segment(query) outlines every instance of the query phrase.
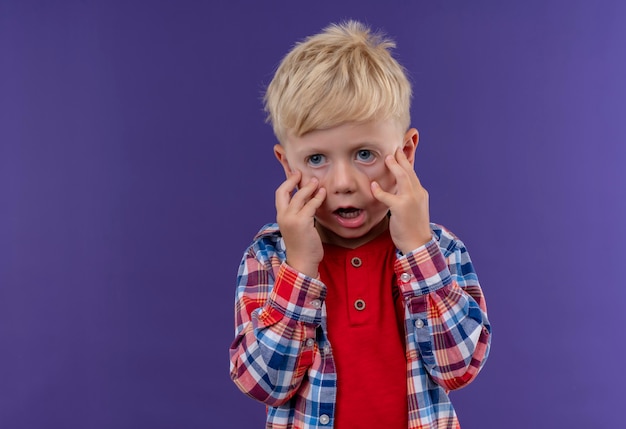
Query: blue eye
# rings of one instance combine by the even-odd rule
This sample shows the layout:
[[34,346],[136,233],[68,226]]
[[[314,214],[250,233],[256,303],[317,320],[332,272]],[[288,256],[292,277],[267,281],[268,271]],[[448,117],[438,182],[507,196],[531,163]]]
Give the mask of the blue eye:
[[322,164],[324,162],[325,158],[323,155],[319,154],[315,154],[308,157],[307,162],[310,165],[314,166],[318,166]]
[[357,153],[357,157],[356,155],[357,160],[365,162],[369,162],[373,161],[374,157],[370,150],[359,150]]

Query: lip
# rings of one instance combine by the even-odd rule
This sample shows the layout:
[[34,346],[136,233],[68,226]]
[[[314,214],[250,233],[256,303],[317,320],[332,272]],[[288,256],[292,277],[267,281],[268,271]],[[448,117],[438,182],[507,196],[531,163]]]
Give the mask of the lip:
[[[364,225],[366,218],[366,214],[365,210],[352,207],[341,207],[333,212],[333,215],[339,225],[346,228],[358,228]],[[337,212],[341,209],[352,209],[358,212],[356,215],[349,217],[343,217]]]

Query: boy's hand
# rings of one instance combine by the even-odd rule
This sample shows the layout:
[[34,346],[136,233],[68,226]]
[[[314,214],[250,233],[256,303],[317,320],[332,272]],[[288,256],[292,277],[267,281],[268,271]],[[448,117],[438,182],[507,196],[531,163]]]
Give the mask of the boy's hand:
[[393,242],[401,252],[405,254],[427,243],[432,237],[429,221],[428,192],[422,186],[412,166],[401,149],[397,149],[394,155],[390,155],[385,159],[385,163],[395,177],[397,186],[395,194],[384,191],[376,181],[371,183],[372,192],[375,198],[389,207],[391,214],[389,229]]
[[293,268],[311,277],[317,277],[319,264],[323,257],[323,248],[321,240],[314,223],[314,216],[316,211],[322,204],[326,196],[326,189],[318,188],[319,184],[317,179],[313,178],[303,186],[292,196],[292,191],[296,188],[301,178],[300,171],[295,171],[276,190],[276,199],[277,221],[284,240],[287,254],[287,263]]

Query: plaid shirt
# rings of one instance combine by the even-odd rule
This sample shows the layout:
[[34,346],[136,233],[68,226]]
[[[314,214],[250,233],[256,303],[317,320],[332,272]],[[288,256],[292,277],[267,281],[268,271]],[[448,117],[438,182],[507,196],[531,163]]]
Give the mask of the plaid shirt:
[[[235,338],[230,350],[230,376],[242,392],[267,405],[267,429],[293,429],[332,428],[334,423],[337,376],[327,332],[325,304],[326,286],[319,280],[298,272],[287,265],[284,243],[276,224],[269,224],[262,229],[244,255],[239,268],[235,310]],[[491,330],[487,317],[485,301],[467,250],[461,241],[441,226],[432,223],[433,240],[404,256],[398,250],[394,268],[398,286],[405,302],[405,331],[409,429],[459,428],[459,424],[447,392],[465,386],[474,379],[488,356]]]

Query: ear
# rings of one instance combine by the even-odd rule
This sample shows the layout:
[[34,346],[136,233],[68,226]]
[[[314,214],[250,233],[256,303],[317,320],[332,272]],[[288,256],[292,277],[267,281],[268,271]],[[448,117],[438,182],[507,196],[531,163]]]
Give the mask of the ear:
[[404,137],[402,149],[409,162],[414,165],[415,156],[415,152],[419,142],[419,134],[416,128],[411,128],[406,132]]
[[284,169],[285,175],[288,179],[292,172],[292,171],[287,160],[286,152],[284,147],[280,144],[276,144],[273,149],[274,149],[274,153],[277,159]]

